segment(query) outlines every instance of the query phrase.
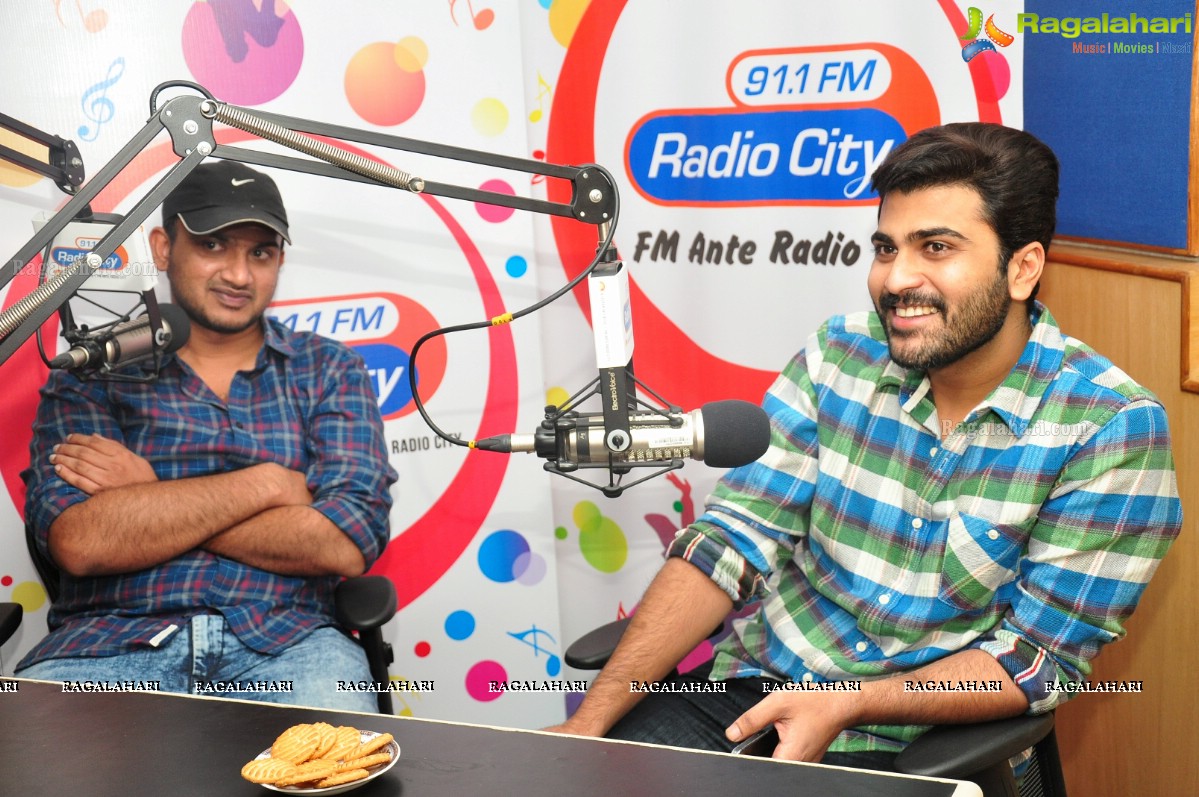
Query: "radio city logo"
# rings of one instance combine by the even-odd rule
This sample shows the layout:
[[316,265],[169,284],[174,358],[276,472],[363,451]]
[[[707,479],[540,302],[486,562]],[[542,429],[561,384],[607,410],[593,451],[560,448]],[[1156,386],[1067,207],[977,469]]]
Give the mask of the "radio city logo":
[[[85,249],[70,247],[54,247],[50,252],[50,259],[57,268],[69,268],[80,258],[91,252],[91,247]],[[116,247],[116,252],[107,256],[100,266],[101,271],[120,271],[127,263],[129,258],[125,251],[125,247]]]
[[[48,265],[48,274],[53,275],[74,265],[76,261],[88,254],[98,241],[80,239],[75,246],[54,246],[50,252]],[[124,246],[119,246],[112,254],[107,257],[99,267],[100,272],[111,274],[123,270],[129,263],[129,257]]]
[[[295,331],[309,331],[347,344],[363,357],[375,391],[382,416],[388,420],[404,416],[414,411],[409,374],[411,349],[419,337],[439,326],[429,310],[413,300],[393,293],[374,293],[345,296],[278,302],[269,307],[268,315]],[[440,384],[446,371],[447,353],[444,337],[435,337],[422,346],[416,383],[422,400],[432,397]]]
[[906,132],[939,122],[938,103],[927,76],[905,51],[878,42],[846,45],[747,51],[735,57],[726,72],[726,90],[734,107],[660,110],[645,115],[632,127],[626,142],[626,168],[633,188],[654,204],[714,206],[778,204],[844,205],[873,203],[876,199],[869,187],[869,176],[894,147],[906,139]]
[[[1000,29],[995,23],[993,14],[987,17],[984,25],[983,18],[983,13],[979,8],[969,7],[967,12],[969,28],[966,34],[958,39],[968,42],[962,47],[962,57],[965,62],[969,62],[981,53],[988,51],[996,51],[996,45],[1000,47],[1006,47],[1014,42],[1014,36]],[[985,34],[985,38],[979,38],[980,32]]]

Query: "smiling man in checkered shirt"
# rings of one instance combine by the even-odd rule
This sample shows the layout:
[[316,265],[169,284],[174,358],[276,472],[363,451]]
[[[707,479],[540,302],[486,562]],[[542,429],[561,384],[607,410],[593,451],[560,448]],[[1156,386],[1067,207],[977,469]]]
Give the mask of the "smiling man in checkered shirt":
[[[1181,525],[1181,515],[1164,409],[1154,396],[1086,345],[1063,334],[1035,295],[1055,226],[1059,163],[1050,149],[1027,133],[996,125],[967,122],[921,131],[895,150],[872,177],[881,201],[868,286],[876,311],[829,319],[780,374],[763,401],[772,421],[772,446],[759,461],[726,474],[710,497],[706,513],[676,538],[614,656],[560,731],[724,751],[772,722],[780,734],[775,757],[883,769],[892,768],[895,754],[930,725],[973,722],[1050,710],[1073,694],[1055,685],[1084,681],[1101,646],[1124,636],[1126,621]],[[712,664],[677,679],[680,689],[649,694],[628,685],[662,679],[733,607],[752,602],[761,607],[718,646]],[[699,681],[719,682],[725,691],[684,688]]]

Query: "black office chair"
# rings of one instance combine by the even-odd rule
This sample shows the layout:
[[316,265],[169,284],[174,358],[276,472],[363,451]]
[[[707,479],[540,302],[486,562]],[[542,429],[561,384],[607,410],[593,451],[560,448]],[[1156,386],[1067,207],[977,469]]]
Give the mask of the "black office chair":
[[[970,781],[979,785],[985,797],[1067,797],[1054,731],[1054,714],[1050,713],[1034,716],[1024,716],[967,725],[937,726],[914,741],[897,757],[895,763],[899,773]],[[570,645],[564,655],[564,660],[569,666],[582,670],[597,670],[604,666],[628,624],[630,618],[624,618],[593,630]],[[1008,760],[1031,748],[1034,755],[1018,785]]]
[[[356,633],[366,655],[373,681],[379,684],[387,684],[390,678],[388,668],[395,658],[392,646],[383,639],[382,626],[393,618],[397,610],[397,597],[393,583],[386,576],[360,576],[343,580],[337,587],[335,593],[335,615],[342,627]],[[41,553],[36,544],[31,526],[27,523],[25,529],[28,552],[51,601],[56,600],[59,590],[60,572],[56,564]],[[0,604],[0,644],[14,633],[21,620],[20,604],[10,604],[16,607],[15,619],[11,619],[5,609],[9,604]],[[377,695],[380,714],[394,714],[391,692],[380,691]]]
[[23,608],[21,604],[13,602],[0,602],[0,646],[8,641],[16,631],[21,622],[23,614]]
[[[338,621],[343,627],[356,632],[367,658],[373,682],[385,685],[389,683],[389,666],[394,660],[393,647],[383,638],[382,626],[394,617],[397,610],[397,597],[394,584],[386,576],[360,576],[346,579],[339,583],[335,592],[335,613]],[[377,695],[380,713],[391,715],[394,711],[392,696],[389,691],[380,691]]]

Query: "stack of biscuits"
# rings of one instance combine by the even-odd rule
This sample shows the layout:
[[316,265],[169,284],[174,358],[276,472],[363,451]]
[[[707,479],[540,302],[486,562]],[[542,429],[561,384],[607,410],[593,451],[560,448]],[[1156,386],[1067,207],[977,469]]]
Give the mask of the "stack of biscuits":
[[282,787],[324,788],[346,784],[368,777],[370,768],[391,762],[390,744],[393,740],[392,734],[385,733],[363,740],[363,733],[353,727],[318,722],[295,725],[282,732],[272,745],[269,756],[250,761],[241,770],[242,777],[252,782]]

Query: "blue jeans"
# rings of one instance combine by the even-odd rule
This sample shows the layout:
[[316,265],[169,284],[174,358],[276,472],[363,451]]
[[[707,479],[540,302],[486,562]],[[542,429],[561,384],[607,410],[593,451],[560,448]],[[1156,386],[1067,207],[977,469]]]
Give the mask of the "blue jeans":
[[[736,744],[726,738],[724,732],[736,719],[765,697],[762,686],[768,679],[756,678],[727,679],[725,692],[673,692],[648,694],[607,733],[606,738],[666,745],[717,752],[730,752]],[[820,763],[862,769],[893,771],[895,754],[883,752],[831,752],[825,754]],[[711,666],[710,662],[684,674],[675,676],[666,681],[684,683],[707,682]]]
[[336,628],[321,627],[275,656],[257,652],[243,644],[228,628],[220,614],[203,614],[193,617],[189,624],[174,632],[161,646],[105,657],[73,657],[44,660],[15,673],[20,677],[54,681],[91,681],[95,682],[158,681],[160,691],[236,698],[345,711],[378,712],[377,698],[373,692],[337,691],[337,681],[372,681],[363,648]]

